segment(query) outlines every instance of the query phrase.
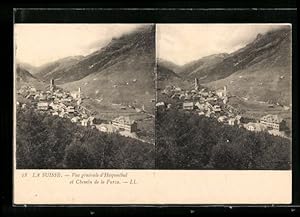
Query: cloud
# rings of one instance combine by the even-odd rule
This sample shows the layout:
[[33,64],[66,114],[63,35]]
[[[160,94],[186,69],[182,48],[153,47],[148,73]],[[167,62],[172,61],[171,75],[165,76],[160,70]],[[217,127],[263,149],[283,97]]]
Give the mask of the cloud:
[[[118,37],[135,29],[144,24],[15,24],[14,32],[15,36],[16,57],[18,61],[25,62],[37,66],[69,56],[83,55],[87,55],[99,49],[107,44],[114,37]],[[225,52],[230,53],[244,46],[255,38],[258,33],[263,33],[280,27],[280,25],[267,25],[223,24],[157,24],[156,44],[158,57],[172,61],[178,64],[184,64],[208,55]]]
[[220,24],[157,24],[157,53],[159,58],[169,60],[180,65],[202,58],[202,57],[218,53],[230,53],[243,47],[255,39],[258,33],[265,33],[268,31],[282,27],[282,25],[274,24]]
[[109,42],[114,37],[118,37],[123,34],[138,28],[141,24],[15,24],[14,28],[16,53],[17,60],[37,66],[69,56],[86,55],[100,48]]

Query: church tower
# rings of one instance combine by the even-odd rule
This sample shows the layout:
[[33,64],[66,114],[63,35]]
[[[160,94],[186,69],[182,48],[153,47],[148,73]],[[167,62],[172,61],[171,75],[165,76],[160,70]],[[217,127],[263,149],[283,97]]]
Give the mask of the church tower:
[[225,84],[224,89],[224,96],[227,96],[227,86]]
[[80,100],[81,96],[81,88],[79,86],[78,91],[78,97]]
[[199,89],[199,85],[198,78],[195,78],[194,86],[195,90],[198,90]]
[[50,91],[52,91],[53,92],[55,88],[55,86],[54,79],[50,79]]

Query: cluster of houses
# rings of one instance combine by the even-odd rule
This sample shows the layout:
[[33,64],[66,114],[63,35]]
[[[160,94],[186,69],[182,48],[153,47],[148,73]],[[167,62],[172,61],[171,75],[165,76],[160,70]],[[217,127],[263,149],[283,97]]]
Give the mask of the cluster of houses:
[[138,131],[137,122],[131,119],[127,116],[120,116],[112,120],[107,123],[102,123],[98,125],[95,125],[95,126],[99,131],[107,133],[118,133],[121,135],[128,137],[135,138],[137,139],[137,135],[136,132]]
[[[286,123],[283,119],[276,115],[267,115],[255,122],[245,122],[237,109],[227,103],[228,99],[227,89],[225,85],[224,88],[215,91],[205,88],[199,89],[198,80],[195,78],[195,88],[192,90],[186,90],[173,86],[167,86],[162,93],[173,99],[174,99],[182,105],[181,109],[190,112],[196,113],[201,116],[211,117],[216,119],[220,122],[225,123],[229,125],[243,127],[247,130],[256,132],[265,131],[273,135],[280,136],[285,136]],[[52,115],[70,119],[71,122],[79,124],[86,127],[90,126],[95,128],[102,132],[111,133],[118,133],[125,136],[137,138],[136,133],[138,131],[137,122],[131,119],[127,116],[120,116],[106,123],[100,122],[94,117],[81,105],[82,99],[80,87],[78,91],[68,92],[56,87],[53,80],[51,80],[49,90],[45,91],[41,91],[29,86],[23,86],[17,93],[32,101],[32,105],[39,111],[48,113]],[[171,109],[173,105],[169,103],[161,102],[157,102],[155,106],[159,109]],[[17,102],[18,106],[24,108],[28,105],[24,103]]]
[[[239,111],[227,103],[228,101],[227,87],[222,88],[215,91],[207,88],[200,88],[198,84],[198,79],[195,79],[195,87],[191,90],[186,90],[176,87],[172,85],[166,86],[166,88],[161,92],[174,100],[181,103],[181,109],[188,111],[196,112],[200,115],[208,117],[213,117],[217,119],[221,122],[227,122],[231,125],[237,122],[239,122],[240,116],[238,115]],[[162,108],[166,107],[168,109],[172,107],[170,103],[165,105],[165,102],[158,102],[155,107]]]
[[81,124],[83,126],[88,126],[93,124],[94,117],[90,115],[87,111],[80,106],[82,101],[81,93],[81,89],[79,87],[78,91],[70,92],[64,90],[55,86],[53,78],[50,82],[50,86],[49,90],[44,91],[42,90],[38,90],[32,87],[24,86],[17,93],[22,95],[27,99],[31,100],[32,104],[38,111],[50,114],[54,116],[58,116],[62,118],[69,118],[72,122]]
[[243,125],[243,127],[250,131],[258,132],[263,131],[267,131],[270,135],[285,137],[285,132],[287,128],[286,127],[286,122],[281,118],[277,115],[273,115],[269,114],[259,118],[261,119],[257,122],[250,122]]
[[[263,117],[255,122],[248,122],[241,116],[241,112],[239,110],[228,104],[229,97],[227,92],[227,88],[225,85],[223,88],[215,90],[210,90],[207,88],[199,88],[197,77],[195,80],[194,87],[192,90],[186,90],[176,87],[172,85],[167,86],[161,93],[174,100],[175,99],[177,103],[182,104],[179,108],[185,111],[196,113],[200,116],[204,116],[214,118],[219,122],[221,122],[233,126],[243,127],[248,130],[257,132],[262,131],[266,131],[273,135],[280,136],[284,136],[284,129],[285,121],[284,121],[276,115],[267,115]],[[158,109],[168,110],[174,106],[170,103],[166,103],[161,101],[156,103],[157,110]]]
[[[71,122],[79,124],[82,126],[96,128],[100,131],[110,133],[117,132],[121,134],[124,133],[129,136],[133,133],[137,131],[137,123],[128,117],[119,117],[112,120],[107,123],[99,123],[99,120],[92,116],[88,110],[85,107],[81,106],[82,101],[81,90],[79,87],[78,91],[69,92],[55,86],[54,80],[50,80],[50,87],[48,91],[37,90],[36,88],[28,86],[24,86],[19,89],[17,93],[21,95],[27,99],[31,101],[31,105],[38,111],[63,118],[67,118],[71,120]],[[21,106],[23,108],[27,107],[26,103],[21,103],[17,101],[17,106]]]

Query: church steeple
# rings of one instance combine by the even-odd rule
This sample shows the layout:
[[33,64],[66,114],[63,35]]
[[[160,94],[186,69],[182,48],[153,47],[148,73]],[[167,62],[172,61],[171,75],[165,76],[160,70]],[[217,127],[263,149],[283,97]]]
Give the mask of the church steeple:
[[199,85],[198,78],[195,78],[194,87],[195,90],[198,90],[199,89]]
[[54,92],[53,91],[55,90],[55,86],[54,79],[50,79],[50,91]]

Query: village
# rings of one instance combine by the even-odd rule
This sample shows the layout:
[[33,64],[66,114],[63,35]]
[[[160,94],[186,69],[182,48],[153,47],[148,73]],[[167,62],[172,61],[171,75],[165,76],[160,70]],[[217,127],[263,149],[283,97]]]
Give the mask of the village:
[[[230,96],[225,85],[222,89],[212,90],[205,88],[201,88],[197,79],[195,77],[194,86],[191,90],[187,90],[171,85],[166,86],[162,91],[161,94],[172,100],[174,104],[163,101],[156,102],[156,108],[162,110],[167,110],[175,107],[180,110],[194,113],[198,115],[216,119],[218,122],[234,126],[242,127],[250,131],[258,132],[265,131],[272,135],[277,136],[286,137],[286,124],[284,120],[277,115],[268,114],[256,120],[250,120],[244,117],[241,111],[228,103]],[[51,79],[49,89],[45,91],[28,86],[23,86],[17,93],[30,101],[30,105],[17,101],[17,106],[24,108],[31,105],[37,111],[62,118],[66,118],[76,124],[86,127],[95,128],[104,133],[117,133],[123,136],[129,137],[141,140],[137,135],[138,125],[136,121],[127,116],[120,116],[108,121],[96,118],[91,111],[82,105],[83,97],[80,86],[77,91],[68,92],[56,86],[53,79]]]
[[127,116],[120,116],[109,121],[105,121],[100,119],[93,116],[93,112],[86,108],[82,105],[82,101],[84,98],[82,95],[80,86],[77,91],[69,92],[60,88],[56,86],[53,79],[51,79],[49,89],[45,91],[41,90],[37,90],[36,88],[29,86],[23,86],[18,90],[17,94],[22,96],[31,103],[22,103],[19,101],[17,101],[17,106],[23,109],[27,107],[33,107],[36,111],[54,116],[57,116],[61,118],[67,118],[72,122],[79,125],[86,127],[95,128],[102,132],[107,133],[117,133],[123,136],[139,139],[136,133],[138,130],[137,122],[131,119]]
[[210,90],[207,88],[200,88],[200,86],[197,78],[195,78],[193,89],[187,90],[171,85],[166,86],[160,93],[175,103],[166,103],[170,100],[161,101],[156,103],[156,109],[164,111],[173,108],[193,113],[198,115],[216,119],[219,122],[233,126],[242,127],[250,131],[257,132],[265,131],[272,135],[277,136],[286,137],[286,131],[287,129],[285,120],[278,116],[279,115],[268,114],[260,118],[254,120],[243,116],[243,112],[228,103],[231,96],[228,93],[227,86],[216,90]]

